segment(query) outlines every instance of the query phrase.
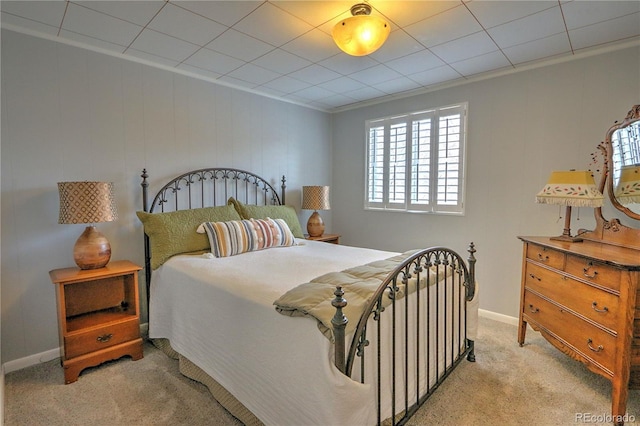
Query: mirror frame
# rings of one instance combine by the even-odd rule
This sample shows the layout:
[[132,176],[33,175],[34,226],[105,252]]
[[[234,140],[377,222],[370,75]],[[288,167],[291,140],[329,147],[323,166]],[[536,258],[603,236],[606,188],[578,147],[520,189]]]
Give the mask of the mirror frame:
[[[612,174],[608,173],[609,169],[613,170],[613,149],[612,136],[615,131],[627,127],[635,122],[640,121],[640,104],[634,105],[622,122],[618,123],[617,120],[612,127],[607,131],[605,141],[606,155],[605,160],[607,173],[603,173],[603,179],[606,180],[607,191],[611,202],[614,207],[628,216],[633,219],[640,220],[640,213],[637,213],[620,203],[615,196],[614,191],[614,186]],[[601,193],[603,188],[601,184]]]

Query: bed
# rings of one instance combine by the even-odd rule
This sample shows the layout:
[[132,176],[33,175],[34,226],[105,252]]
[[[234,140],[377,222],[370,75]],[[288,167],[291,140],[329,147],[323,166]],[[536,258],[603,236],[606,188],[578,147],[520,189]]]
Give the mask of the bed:
[[145,169],[142,174],[143,211],[137,213],[144,226],[146,283],[149,312],[149,337],[169,355],[178,359],[182,373],[207,385],[214,397],[244,424],[311,425],[404,424],[464,358],[474,362],[474,338],[477,315],[474,244],[470,243],[466,262],[457,252],[441,246],[398,253],[305,240],[294,209],[285,204],[286,181],[283,175],[278,192],[270,182],[253,173],[231,168],[208,168],[187,172],[164,183],[151,199],[149,195],[149,175]]

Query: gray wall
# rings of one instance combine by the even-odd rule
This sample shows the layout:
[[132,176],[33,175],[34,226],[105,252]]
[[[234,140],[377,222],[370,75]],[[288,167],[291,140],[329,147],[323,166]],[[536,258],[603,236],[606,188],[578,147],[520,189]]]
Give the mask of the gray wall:
[[[558,221],[559,207],[535,203],[535,197],[553,170],[592,168],[591,155],[615,121],[623,119],[632,105],[640,103],[640,48],[635,47],[494,78],[334,115],[333,181],[332,200],[334,230],[343,234],[343,243],[402,251],[410,248],[437,245],[451,246],[464,253],[469,242],[474,241],[477,247],[478,278],[481,289],[480,308],[509,316],[518,317],[522,247],[517,235],[561,235],[564,221]],[[363,211],[364,185],[365,120],[432,107],[448,105],[468,100],[466,216],[461,217]],[[572,230],[590,228],[594,225],[592,210],[584,208],[579,211],[580,221],[573,221]],[[604,209],[608,216],[620,217],[620,213]],[[579,212],[574,208],[574,219]]]
[[[73,246],[84,225],[58,225],[58,198],[56,182],[68,180],[101,180],[114,182],[120,218],[116,221],[97,225],[112,243],[112,259],[129,259],[143,265],[142,228],[134,213],[141,208],[140,175],[143,168],[148,168],[152,186],[187,170],[210,166],[229,166],[253,171],[277,184],[284,173],[288,181],[287,202],[299,209],[301,185],[331,185],[331,118],[328,114],[82,49],[13,32],[2,31],[2,154],[1,173],[2,197],[1,330],[3,363],[58,348],[55,288],[49,280],[48,270],[75,265],[72,256]],[[326,211],[324,216],[330,229],[332,216]],[[309,212],[302,212],[299,219],[305,224]]]

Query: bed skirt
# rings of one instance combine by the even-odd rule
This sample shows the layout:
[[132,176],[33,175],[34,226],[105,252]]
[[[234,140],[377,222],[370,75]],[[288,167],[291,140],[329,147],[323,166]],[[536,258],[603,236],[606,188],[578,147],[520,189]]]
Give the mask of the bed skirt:
[[220,384],[205,372],[185,357],[180,354],[172,348],[168,339],[160,338],[155,339],[151,339],[152,343],[169,357],[178,360],[178,364],[180,373],[189,378],[205,385],[209,390],[214,399],[219,403],[231,414],[247,426],[265,426],[260,420]]

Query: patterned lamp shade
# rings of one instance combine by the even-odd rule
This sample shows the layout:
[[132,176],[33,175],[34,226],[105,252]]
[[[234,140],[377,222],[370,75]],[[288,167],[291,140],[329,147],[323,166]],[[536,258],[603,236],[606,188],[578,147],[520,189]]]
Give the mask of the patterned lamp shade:
[[573,170],[569,171],[553,171],[546,185],[536,196],[537,203],[555,204],[576,207],[602,207],[604,196],[597,188],[591,171],[580,171]]
[[59,219],[58,223],[63,224],[76,224],[87,223],[85,224],[114,221],[118,218],[114,194],[113,183],[107,182],[58,182],[60,202]]
[[329,186],[303,186],[303,199],[301,208],[309,210],[330,210],[329,193]]
[[640,203],[640,165],[626,165],[621,168],[621,174],[615,189],[614,194],[617,200],[623,205],[635,203]]

